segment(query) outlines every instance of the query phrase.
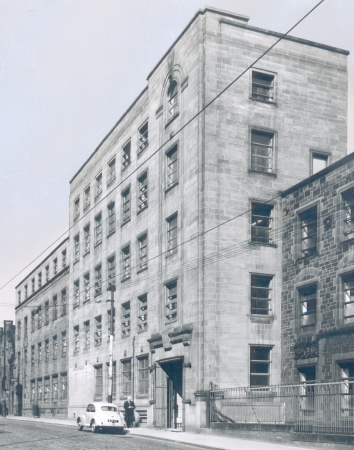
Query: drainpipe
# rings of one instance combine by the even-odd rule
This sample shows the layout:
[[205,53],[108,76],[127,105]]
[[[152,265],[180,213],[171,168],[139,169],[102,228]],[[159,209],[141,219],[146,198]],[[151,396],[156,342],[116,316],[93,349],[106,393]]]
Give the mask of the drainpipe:
[[111,302],[110,317],[110,332],[109,353],[109,380],[108,399],[108,403],[112,403],[113,373],[113,327],[114,299],[114,295],[115,289],[116,291],[115,285],[111,284],[108,288],[108,289],[111,293],[111,297],[110,302]]
[[135,370],[134,372],[135,364],[135,335],[133,338],[133,350],[132,367],[132,399],[134,402],[134,397],[135,391],[134,387],[135,385]]

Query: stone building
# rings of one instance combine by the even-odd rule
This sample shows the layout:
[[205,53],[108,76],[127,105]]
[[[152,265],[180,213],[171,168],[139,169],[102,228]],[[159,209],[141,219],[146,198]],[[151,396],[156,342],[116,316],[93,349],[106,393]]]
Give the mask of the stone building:
[[213,383],[221,387],[276,384],[281,380],[281,312],[282,256],[281,233],[283,217],[279,193],[346,155],[347,79],[347,51],[288,36],[213,103],[208,103],[277,40],[280,34],[248,25],[248,17],[209,8],[198,12],[148,75],[146,87],[70,181],[70,259],[68,317],[69,355],[69,417],[74,417],[93,400],[106,400],[108,393],[108,375],[110,320],[109,285],[115,284],[113,401],[121,407],[128,394],[133,396],[138,409],[149,425],[197,429],[205,425],[205,393]]
[[22,415],[31,415],[33,404],[38,403],[41,415],[67,417],[68,403],[68,333],[69,294],[68,283],[69,277],[68,244],[68,238],[66,238],[34,269],[16,286],[17,304],[16,309],[16,365],[17,379],[22,388]]
[[5,320],[3,323],[3,327],[0,327],[0,378],[1,382],[0,389],[0,402],[4,400],[6,401],[7,408],[9,413],[12,414],[16,412],[14,407],[17,382],[14,371],[15,361],[15,326],[11,320]]
[[354,152],[342,159],[283,192],[283,287],[282,310],[282,384],[289,384],[315,381],[322,382],[330,382],[353,379],[354,375],[354,178]]

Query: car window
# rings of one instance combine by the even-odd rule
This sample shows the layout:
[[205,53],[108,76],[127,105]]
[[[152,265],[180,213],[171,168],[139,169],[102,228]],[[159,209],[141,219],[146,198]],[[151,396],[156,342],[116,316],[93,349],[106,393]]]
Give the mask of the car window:
[[112,411],[117,412],[117,408],[112,406],[102,406],[101,409],[103,411]]
[[95,412],[95,405],[91,405],[91,412]]
[[85,411],[90,412],[91,410],[91,405],[88,405],[87,410]]

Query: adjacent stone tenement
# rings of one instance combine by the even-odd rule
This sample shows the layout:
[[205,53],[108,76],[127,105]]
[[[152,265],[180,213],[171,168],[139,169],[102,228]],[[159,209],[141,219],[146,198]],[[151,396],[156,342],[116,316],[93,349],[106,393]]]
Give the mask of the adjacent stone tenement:
[[56,416],[66,419],[68,412],[68,347],[69,297],[68,283],[70,266],[68,256],[68,239],[66,238],[23,279],[16,287],[17,298],[16,315],[16,370],[14,375],[21,386],[21,395],[17,396],[15,403],[21,402],[22,406],[17,412],[25,416],[33,415],[33,405],[38,404],[40,415],[51,417]]
[[350,154],[336,163],[299,183],[283,193],[283,280],[282,307],[282,383],[286,384],[315,379],[322,382],[337,381],[353,377],[354,373],[354,289],[354,154]]

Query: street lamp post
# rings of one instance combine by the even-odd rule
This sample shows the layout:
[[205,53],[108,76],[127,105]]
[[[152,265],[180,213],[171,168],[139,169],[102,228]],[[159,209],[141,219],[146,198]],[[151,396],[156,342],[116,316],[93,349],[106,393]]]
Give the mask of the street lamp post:
[[111,299],[107,301],[111,301],[110,318],[110,331],[109,354],[109,379],[108,398],[108,402],[112,404],[112,399],[113,377],[113,325],[114,303],[114,293],[116,290],[115,285],[111,284],[112,285],[109,285],[108,289],[111,293]]

